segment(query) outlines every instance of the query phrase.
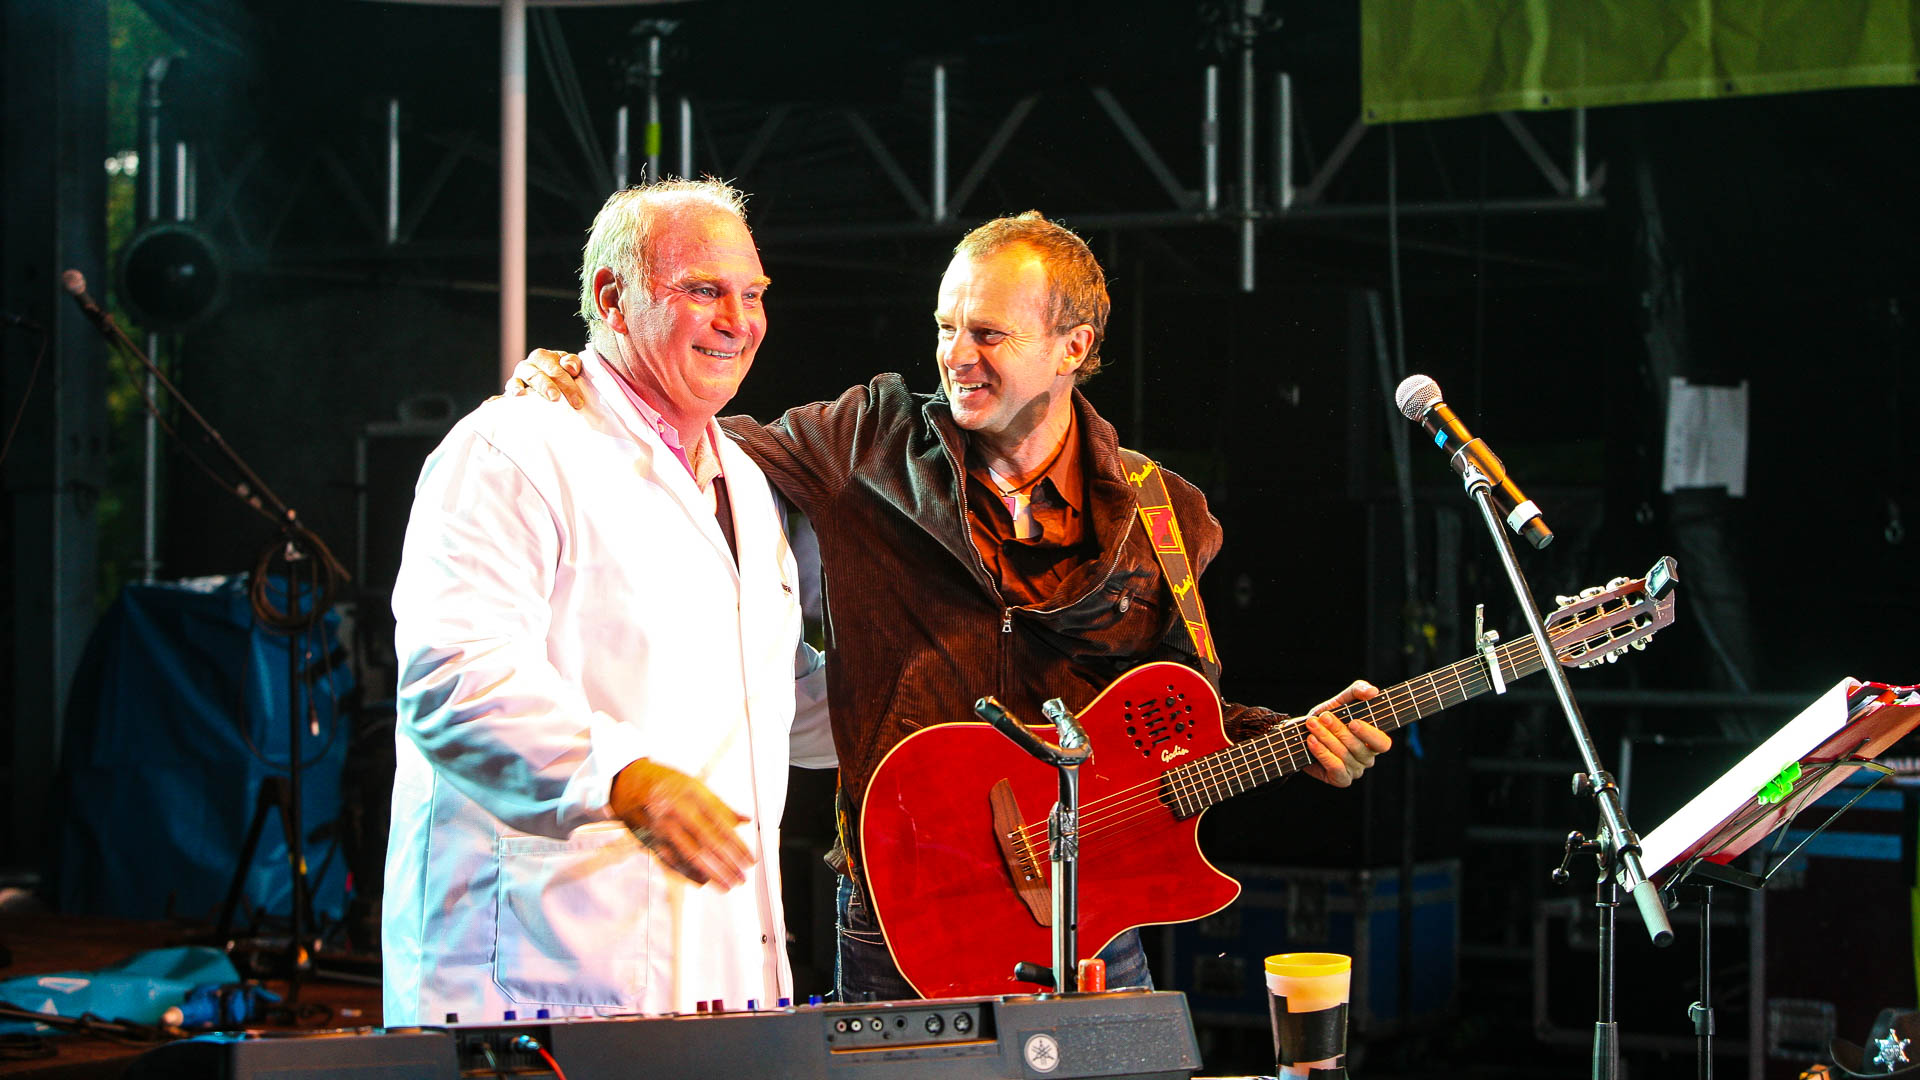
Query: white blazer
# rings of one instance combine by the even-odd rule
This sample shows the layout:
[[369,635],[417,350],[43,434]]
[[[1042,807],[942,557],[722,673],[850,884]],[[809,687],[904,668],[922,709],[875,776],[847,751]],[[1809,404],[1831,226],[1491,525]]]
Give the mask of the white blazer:
[[[583,412],[530,396],[490,400],[459,423],[423,466],[393,597],[399,672],[396,773],[383,914],[386,1024],[498,1021],[510,1009],[520,1016],[685,1011],[714,998],[733,1008],[792,995],[779,877],[779,829],[790,763],[827,768],[835,761],[820,688],[805,686],[806,715],[794,721],[801,618],[796,567],[764,475],[715,425],[709,428],[730,496],[739,554],[737,565],[705,496],[597,358],[587,354]],[[642,756],[694,775],[749,821],[738,833],[756,861],[746,883],[728,892],[691,886],[654,861],[607,807],[612,777]]]

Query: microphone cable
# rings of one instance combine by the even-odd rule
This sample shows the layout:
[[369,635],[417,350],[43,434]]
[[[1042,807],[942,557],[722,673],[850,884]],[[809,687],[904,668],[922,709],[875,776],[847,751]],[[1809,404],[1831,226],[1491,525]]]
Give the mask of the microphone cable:
[[39,346],[18,408],[9,426],[4,443],[0,445],[0,467],[4,464],[37,382],[37,377],[46,355],[51,335],[44,327],[21,320],[16,323],[9,316],[9,323],[36,331],[39,341]]

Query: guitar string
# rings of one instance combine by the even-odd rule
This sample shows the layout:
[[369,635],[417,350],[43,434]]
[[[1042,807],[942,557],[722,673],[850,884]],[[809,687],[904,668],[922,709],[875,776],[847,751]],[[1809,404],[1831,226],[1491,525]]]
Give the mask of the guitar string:
[[[1096,827],[1082,830],[1082,848],[1084,853],[1091,854],[1121,846],[1128,838],[1123,827],[1142,817],[1157,816],[1157,801],[1143,803],[1136,800],[1131,808],[1133,812],[1117,819],[1111,814]],[[1295,733],[1289,731],[1280,741],[1287,745],[1288,765],[1294,765],[1296,758],[1311,757],[1303,747],[1304,737],[1295,737]],[[1419,700],[1419,693],[1410,688],[1405,697],[1409,704]],[[1457,687],[1468,685],[1456,671],[1452,680]],[[1032,860],[1024,860],[1031,869],[1038,869]],[[1380,701],[1384,694],[1369,701]],[[1228,795],[1239,793],[1229,789]],[[1226,781],[1231,787],[1231,776]],[[1027,849],[1031,852],[1031,839]],[[1297,728],[1297,723],[1288,726]]]
[[[1140,794],[1142,788],[1157,787],[1159,780],[1172,778],[1178,801],[1197,801],[1226,787],[1227,794],[1211,802],[1239,793],[1231,789],[1235,776],[1251,772],[1250,767],[1233,768],[1214,759],[1229,757],[1248,757],[1265,772],[1278,763],[1283,752],[1291,772],[1314,761],[1305,744],[1306,730],[1297,720],[1268,736],[1227,748],[1189,766],[1105,796],[1090,807],[1093,813],[1083,813],[1081,838],[1124,824],[1163,805],[1156,790],[1146,799],[1125,797]],[[1370,699],[1349,704],[1336,712],[1344,719],[1370,719],[1384,705],[1396,722],[1400,713],[1412,709],[1416,720],[1427,714],[1421,711],[1422,701],[1443,702],[1446,696],[1433,675],[1420,680],[1412,680]],[[1478,669],[1478,659],[1447,666],[1455,689],[1467,685],[1459,669]],[[1037,837],[1046,833],[1048,825],[1044,823],[1022,825],[1023,838],[1030,846]],[[1516,660],[1515,669],[1538,656],[1537,646],[1532,649],[1533,657],[1520,657],[1525,650],[1518,643],[1504,659]],[[1430,684],[1424,689],[1413,684],[1422,681]],[[1401,724],[1395,722],[1386,730],[1397,730]],[[1115,822],[1116,813],[1125,817]]]
[[[1391,689],[1374,698],[1346,705],[1336,712],[1343,720],[1370,719],[1383,705],[1391,708],[1391,731],[1403,725],[1397,715],[1411,706],[1415,721],[1425,716],[1423,701],[1440,702],[1434,713],[1486,691],[1491,685],[1481,676],[1483,661],[1478,657],[1470,657]],[[1270,736],[1229,747],[1197,762],[1103,797],[1094,804],[1096,809],[1166,778],[1182,789],[1180,799],[1233,784],[1234,772],[1245,774],[1252,770],[1246,766],[1232,771],[1227,758],[1252,758],[1264,773],[1278,758],[1269,751],[1276,745],[1285,745],[1289,765],[1302,756],[1313,762],[1301,735],[1281,741]],[[1539,659],[1537,644],[1530,638],[1498,649],[1503,669],[1512,666],[1518,679],[1540,669],[1520,670]],[[1609,615],[1603,604],[1589,617],[1577,617],[1556,630],[1556,639],[1567,637],[1569,633]],[[1471,674],[1477,680],[1459,701],[1449,703],[1438,679],[1444,674],[1450,677],[1456,691],[1469,685],[1463,675]],[[1026,830],[1047,828],[1043,822]],[[1239,792],[1230,790],[1223,798]],[[1262,782],[1273,779],[1263,775]]]
[[[1287,766],[1297,772],[1301,759],[1314,763],[1304,744],[1305,732],[1296,723],[1287,725],[1291,729],[1219,751],[1186,770],[1174,770],[1161,775],[1170,785],[1178,813],[1190,802],[1199,804],[1196,811],[1272,779],[1275,769],[1283,776],[1290,769],[1279,766],[1279,750],[1284,750]],[[1395,687],[1371,699],[1352,703],[1336,711],[1342,720],[1371,719],[1384,707],[1389,711],[1383,730],[1396,730],[1427,715],[1428,704],[1436,713],[1492,689],[1480,658],[1473,656]],[[1157,795],[1143,802],[1135,798],[1110,806],[1120,792],[1100,800],[1109,812],[1081,831],[1084,837],[1104,838],[1139,817],[1155,814],[1163,803]],[[1503,670],[1511,669],[1516,680],[1541,669],[1537,644],[1530,638],[1496,650]],[[1588,618],[1577,617],[1556,630],[1556,640],[1565,638],[1572,631],[1631,607],[1627,604],[1611,610],[1603,603]],[[1033,851],[1034,831],[1029,827],[1022,836],[1026,851]],[[1409,709],[1414,714],[1411,720],[1400,719]],[[1259,779],[1247,782],[1258,768]],[[1101,846],[1089,841],[1088,851]],[[1151,780],[1129,791],[1154,784]]]
[[[1276,777],[1267,773],[1279,763],[1283,749],[1287,767],[1275,775],[1283,775],[1315,762],[1305,744],[1306,730],[1297,720],[1266,736],[1226,748],[1196,762],[1107,795],[1084,808],[1080,834],[1084,846],[1088,836],[1103,835],[1164,806],[1158,789],[1171,784],[1176,803],[1198,802],[1197,811]],[[1485,675],[1483,658],[1467,657],[1436,671],[1409,680],[1373,698],[1351,703],[1334,711],[1341,720],[1372,719],[1383,703],[1388,708],[1388,731],[1425,717],[1423,702],[1436,704],[1435,713],[1485,692],[1492,685]],[[1523,668],[1540,662],[1539,644],[1530,637],[1495,650],[1504,671],[1511,666],[1515,680],[1545,667]],[[1555,630],[1555,641],[1628,607],[1610,609],[1603,603],[1587,616],[1576,616]],[[1045,839],[1048,823],[1022,823],[1017,834],[1025,849],[1032,852],[1034,839]],[[1450,679],[1453,691],[1464,695],[1450,703],[1440,678],[1444,674]],[[1234,782],[1250,777],[1257,766],[1262,778],[1236,790]],[[1414,720],[1401,722],[1400,714],[1411,709]]]
[[[1116,808],[1113,801],[1158,785],[1159,780],[1173,778],[1181,799],[1232,784],[1235,773],[1247,773],[1256,765],[1265,772],[1279,761],[1283,751],[1288,765],[1297,768],[1302,760],[1309,764],[1314,760],[1305,746],[1305,729],[1295,720],[1266,737],[1228,747],[1195,763],[1106,796],[1089,807],[1095,812],[1083,815],[1082,835],[1112,823],[1112,812],[1102,815],[1100,811],[1126,811],[1139,802],[1131,799]],[[1421,680],[1412,680],[1370,699],[1346,705],[1336,712],[1344,719],[1370,719],[1384,708],[1396,719],[1399,713],[1412,709],[1417,719],[1424,715],[1421,702],[1444,702],[1446,694],[1434,677],[1438,672]],[[1460,670],[1477,670],[1481,662],[1476,659],[1450,665],[1441,671],[1449,674],[1455,689],[1467,685]],[[1522,656],[1524,643],[1518,643],[1502,658],[1517,669],[1538,656],[1537,646],[1531,650],[1534,656]],[[1236,770],[1215,759],[1246,758],[1250,760]],[[1045,822],[1022,826],[1028,837],[1047,829]],[[1147,809],[1160,803],[1156,792]],[[1396,730],[1401,724],[1393,723],[1385,729]],[[1430,684],[1424,688],[1412,684],[1423,681]]]
[[[1157,799],[1146,801],[1136,799],[1114,809],[1109,813],[1095,824],[1082,828],[1083,849],[1090,853],[1113,845],[1100,845],[1099,840],[1125,840],[1119,829],[1135,820],[1155,813],[1160,805]],[[1404,698],[1404,705],[1394,707],[1394,720],[1408,705],[1415,709],[1417,719],[1426,714],[1419,712],[1419,702],[1430,697],[1444,703],[1446,695],[1443,690],[1436,695],[1430,692],[1439,689],[1439,680],[1429,676],[1429,693],[1423,695],[1417,688],[1407,687],[1404,694],[1388,692],[1367,701],[1353,703],[1340,711],[1356,714],[1346,719],[1361,718],[1357,713],[1374,711],[1367,707],[1386,698],[1386,705]],[[1288,768],[1280,771],[1298,771],[1301,758],[1311,764],[1313,760],[1304,745],[1305,735],[1296,721],[1287,725],[1290,730],[1275,733],[1270,738],[1275,746],[1284,746]],[[1271,753],[1272,747],[1260,747],[1258,751],[1244,756],[1260,759],[1261,778],[1249,787],[1275,778],[1266,774],[1268,766],[1278,763],[1279,755]],[[1219,772],[1205,784],[1205,788],[1216,788],[1222,784],[1231,789],[1236,778],[1252,775],[1252,768],[1244,767],[1233,773]],[[1455,664],[1448,669],[1455,689],[1472,688],[1472,684],[1463,677]],[[1473,694],[1482,692],[1491,684],[1482,678]],[[1189,785],[1187,794],[1181,796],[1182,802],[1190,795],[1201,794],[1195,786]],[[1033,836],[1027,835],[1026,850],[1032,851]],[[1243,748],[1253,747],[1253,743],[1237,744]],[[1036,866],[1031,860],[1024,860],[1030,868]],[[1396,730],[1403,724],[1395,724],[1388,730]],[[1238,790],[1228,790],[1227,795],[1238,794]],[[1234,747],[1224,752],[1230,754]]]
[[[1357,714],[1375,712],[1380,705],[1391,706],[1390,731],[1424,717],[1422,702],[1440,704],[1435,713],[1448,707],[1443,682],[1451,682],[1454,693],[1466,692],[1455,705],[1492,687],[1477,659],[1463,660],[1415,681],[1411,680],[1374,698],[1352,703],[1337,711],[1346,719],[1364,718]],[[1157,798],[1143,803],[1136,799],[1119,810],[1133,809],[1116,821],[1111,813],[1096,826],[1082,829],[1083,851],[1089,854],[1114,848],[1128,838],[1120,828],[1143,816],[1155,815],[1160,805]],[[1266,741],[1285,746],[1289,765],[1296,765],[1296,759],[1310,756],[1304,748],[1304,736],[1295,722],[1287,726],[1295,730],[1276,733]],[[1533,672],[1522,670],[1527,663],[1538,661],[1538,647],[1528,650],[1519,642],[1502,652],[1503,670],[1511,666],[1517,678]],[[1028,868],[1038,872],[1037,856],[1021,859]],[[1272,747],[1261,747],[1260,753],[1270,764],[1278,758],[1266,752]],[[1400,723],[1400,715],[1410,709],[1415,713],[1413,719]],[[1024,836],[1026,852],[1033,853],[1032,835]],[[1230,789],[1235,777],[1220,773]],[[1245,749],[1254,746],[1251,742],[1237,745]],[[1429,684],[1424,688],[1413,685],[1423,681]],[[1190,786],[1190,793],[1198,795],[1198,789]],[[1241,777],[1251,772],[1243,768]],[[1240,792],[1229,789],[1228,796]],[[1211,780],[1207,787],[1218,786]]]
[[[1296,772],[1303,757],[1311,765],[1312,757],[1305,747],[1305,732],[1295,723],[1282,732],[1217,752],[1186,770],[1175,770],[1098,800],[1090,821],[1083,821],[1082,839],[1101,836],[1139,817],[1156,812],[1163,803],[1156,792],[1148,800],[1126,799],[1116,805],[1114,801],[1163,780],[1169,781],[1179,811],[1189,802],[1203,803],[1200,809],[1271,779],[1283,749],[1287,764]],[[1372,699],[1351,703],[1336,712],[1343,720],[1372,719],[1384,704],[1389,710],[1387,731],[1403,726],[1399,715],[1411,708],[1415,721],[1426,716],[1425,704],[1437,704],[1434,713],[1489,690],[1480,658],[1468,658],[1394,688]],[[1537,644],[1530,638],[1497,650],[1503,669],[1511,666],[1517,679],[1540,669],[1521,670],[1540,659]],[[1035,840],[1045,834],[1046,824],[1022,826],[1020,834],[1024,849],[1031,853]],[[1557,638],[1608,615],[1602,604],[1590,618],[1577,617],[1558,631]],[[1235,783],[1250,777],[1257,766],[1261,779],[1237,788]],[[1449,703],[1449,691],[1461,696]]]

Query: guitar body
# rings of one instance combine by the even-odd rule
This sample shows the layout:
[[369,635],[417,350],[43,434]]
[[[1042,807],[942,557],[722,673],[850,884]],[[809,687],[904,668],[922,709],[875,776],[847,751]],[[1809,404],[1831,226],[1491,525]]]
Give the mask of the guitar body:
[[[1059,792],[1057,774],[985,723],[947,723],[917,731],[896,745],[877,768],[864,797],[860,820],[864,876],[888,945],[902,974],[922,996],[934,998],[1034,992],[1038,987],[1012,978],[1017,961],[1052,966],[1052,930],[1043,918],[1050,881],[1046,821]],[[1207,863],[1197,844],[1198,813],[1182,820],[1159,795],[1162,775],[1227,747],[1219,697],[1202,676],[1178,663],[1153,663],[1134,669],[1112,684],[1077,716],[1095,753],[1081,771],[1078,952],[1088,957],[1130,927],[1195,920],[1222,909],[1240,893],[1239,884]],[[996,819],[994,788],[1002,782],[1000,819],[1025,826],[1020,839],[1003,845]],[[1034,732],[1051,739],[1051,727]]]

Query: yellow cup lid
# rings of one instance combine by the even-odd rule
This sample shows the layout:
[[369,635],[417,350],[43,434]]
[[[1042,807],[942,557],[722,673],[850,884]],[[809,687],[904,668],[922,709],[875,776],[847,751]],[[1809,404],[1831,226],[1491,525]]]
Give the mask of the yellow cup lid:
[[1314,952],[1274,954],[1265,958],[1265,971],[1270,974],[1293,977],[1307,977],[1331,975],[1349,971],[1351,967],[1351,959],[1348,955]]

